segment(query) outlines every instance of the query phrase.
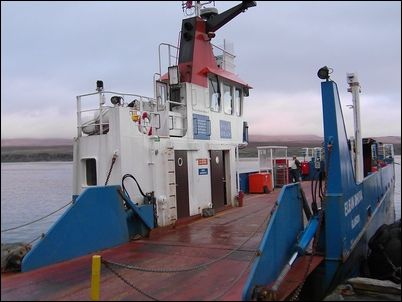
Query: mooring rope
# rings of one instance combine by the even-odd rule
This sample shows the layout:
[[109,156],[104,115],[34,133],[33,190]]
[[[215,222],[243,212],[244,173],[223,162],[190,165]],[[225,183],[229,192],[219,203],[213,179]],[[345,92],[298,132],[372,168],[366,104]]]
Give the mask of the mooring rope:
[[30,225],[46,218],[52,215],[61,210],[69,205],[73,203],[73,201],[71,201],[64,205],[60,208],[42,217],[27,223],[18,226],[3,230],[1,230],[1,233],[17,229]]

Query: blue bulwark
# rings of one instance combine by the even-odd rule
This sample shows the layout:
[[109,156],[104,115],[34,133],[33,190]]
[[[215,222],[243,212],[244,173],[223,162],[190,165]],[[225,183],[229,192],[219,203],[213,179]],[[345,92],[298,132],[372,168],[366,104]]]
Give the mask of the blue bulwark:
[[29,252],[23,259],[22,264],[22,271],[25,272],[41,267],[70,259],[108,248],[120,245],[129,241],[135,234],[145,235],[154,227],[153,218],[153,210],[152,205],[142,205],[138,206],[128,203],[132,208],[131,212],[125,208],[122,197],[119,193],[121,191],[120,186],[103,186],[99,187],[89,187],[78,196],[70,207],[66,210],[38,243]]
[[303,230],[303,211],[300,194],[300,183],[285,185],[281,190],[267,227],[262,238],[258,251],[260,251],[254,262],[243,290],[242,297],[242,301],[252,301],[254,290],[257,286],[272,284],[279,276],[282,270],[286,265],[291,257],[294,253],[299,236]]
[[209,117],[205,115],[195,114],[193,114],[193,131],[194,139],[210,140],[211,130],[211,126]]
[[231,131],[231,123],[228,121],[220,120],[220,137],[222,138],[226,138],[230,139],[232,138]]
[[208,168],[202,168],[198,169],[198,174],[201,175],[208,175]]

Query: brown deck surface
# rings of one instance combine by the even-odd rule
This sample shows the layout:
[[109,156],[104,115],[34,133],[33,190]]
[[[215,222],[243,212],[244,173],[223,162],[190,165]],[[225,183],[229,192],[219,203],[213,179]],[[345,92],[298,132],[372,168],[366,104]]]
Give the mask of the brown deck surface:
[[[101,273],[101,300],[151,300],[151,296],[158,300],[241,300],[241,295],[250,267],[250,262],[259,244],[264,228],[255,232],[269,214],[281,189],[276,189],[269,194],[258,194],[246,195],[243,207],[230,208],[211,217],[203,218],[184,224],[151,232],[150,238],[133,241],[115,248],[105,250],[98,253],[105,260],[155,269],[177,269],[192,267],[209,262],[236,250],[223,259],[201,269],[183,272],[167,273],[144,272],[119,268],[115,268],[125,279],[150,296],[148,297],[127,285],[103,265]],[[69,261],[24,273],[1,275],[1,300],[90,300],[91,254]],[[302,182],[307,199],[311,201],[308,182]],[[236,249],[249,238],[251,238],[241,248]],[[295,287],[289,284],[289,288]]]

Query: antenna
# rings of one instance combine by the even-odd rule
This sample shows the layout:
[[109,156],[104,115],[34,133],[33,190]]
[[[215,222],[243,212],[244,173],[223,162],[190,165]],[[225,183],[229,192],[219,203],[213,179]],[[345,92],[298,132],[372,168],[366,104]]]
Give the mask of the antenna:
[[356,73],[347,73],[347,82],[349,86],[347,91],[352,93],[352,97],[353,105],[350,107],[353,108],[354,120],[355,139],[356,143],[355,150],[355,176],[357,182],[362,182],[364,177],[363,164],[363,157],[362,136],[361,132],[360,109],[360,105],[359,94],[361,90],[360,84]]
[[215,1],[207,1],[203,2],[199,1],[182,1],[182,9],[184,13],[188,16],[194,15],[198,17],[200,17],[201,10],[205,5],[213,3],[213,6],[215,6]]

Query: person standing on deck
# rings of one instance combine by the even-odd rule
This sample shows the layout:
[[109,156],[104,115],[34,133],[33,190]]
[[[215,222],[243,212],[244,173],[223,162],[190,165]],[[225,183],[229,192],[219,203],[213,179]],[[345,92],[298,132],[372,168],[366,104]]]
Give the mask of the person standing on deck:
[[291,163],[291,182],[299,182],[300,180],[300,169],[301,165],[299,160],[297,159],[295,155],[293,155],[293,160]]

